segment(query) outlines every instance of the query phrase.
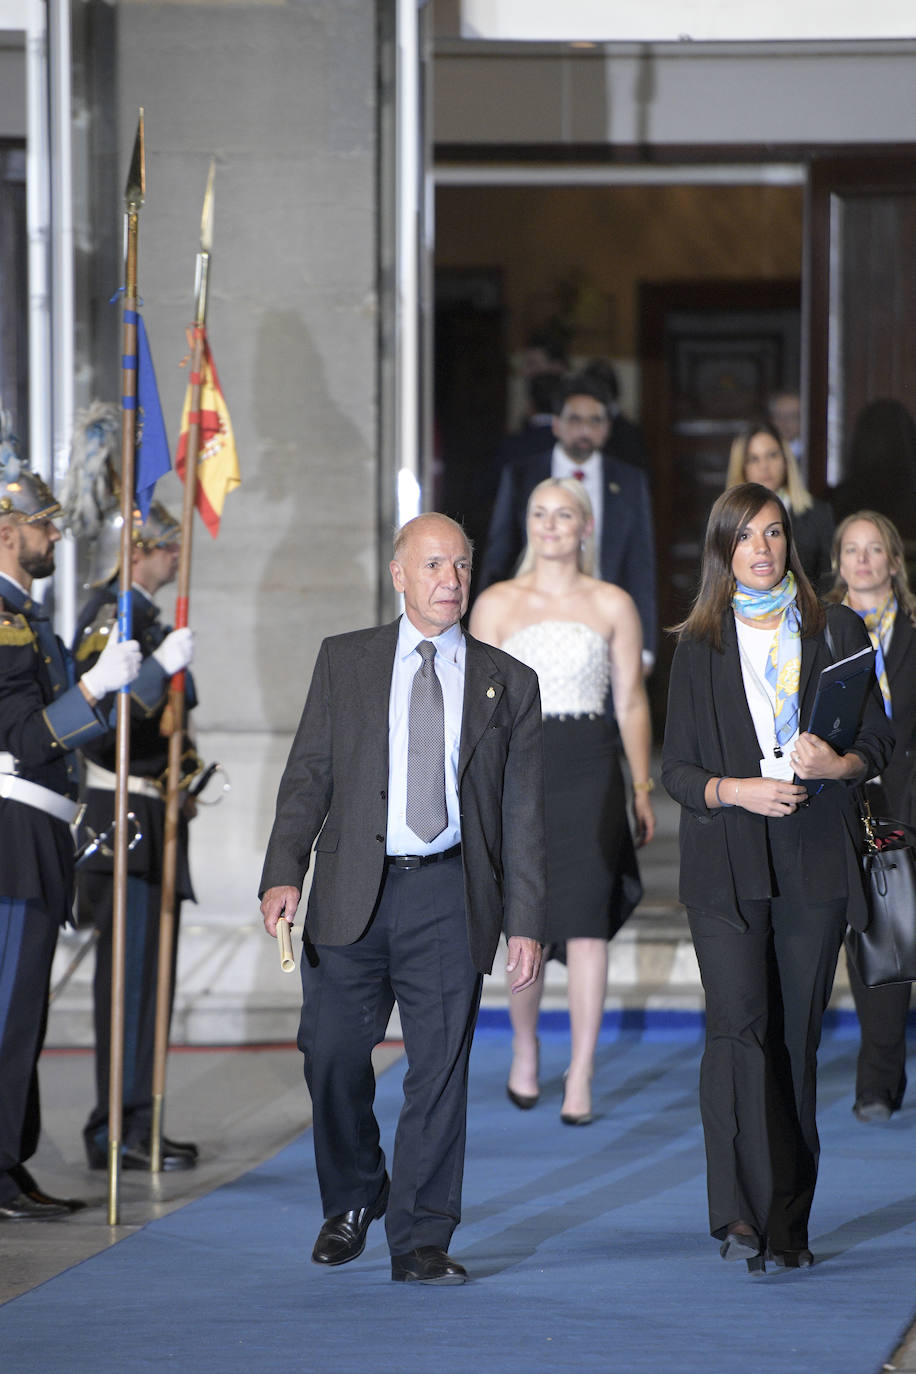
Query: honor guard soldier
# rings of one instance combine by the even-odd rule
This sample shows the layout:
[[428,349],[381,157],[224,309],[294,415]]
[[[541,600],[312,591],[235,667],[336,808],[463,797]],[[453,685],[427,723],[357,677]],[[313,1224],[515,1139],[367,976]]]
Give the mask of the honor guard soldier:
[[131,682],[140,665],[140,651],[135,641],[120,643],[114,635],[92,670],[76,685],[70,657],[53,630],[46,610],[32,597],[32,581],[49,577],[54,571],[60,507],[42,479],[21,466],[6,444],[7,461],[0,468],[0,1220],[61,1218],[85,1204],[72,1199],[54,1199],[41,1190],[25,1166],[37,1148],[40,1125],[37,1064],[46,1026],[48,985],[59,926],[70,919],[73,893],[74,848],[70,828],[76,817],[78,775],[73,750],[108,733],[112,716],[110,694]]
[[[137,819],[141,837],[127,858],[125,1021],[129,1029],[124,1046],[122,1168],[149,1169],[160,917],[169,735],[168,694],[170,676],[187,667],[193,656],[193,631],[163,626],[153,596],[176,577],[181,543],[181,527],[161,504],[154,501],[145,522],[135,510],[132,538],[132,628],[142,651],[142,667],[131,688],[131,725],[128,806]],[[98,930],[94,995],[97,1101],[83,1130],[90,1169],[107,1168],[113,896],[113,857],[102,846],[81,867],[79,908]],[[120,541],[120,516],[107,522],[95,546],[93,592],[81,614],[74,645],[77,673],[84,676],[96,664],[114,630]],[[92,742],[84,751],[87,785],[85,823],[88,837],[103,834],[113,821],[115,800],[115,740],[110,737]],[[180,818],[175,893],[176,929],[182,899],[194,899],[188,865],[187,820],[194,801],[186,801]],[[189,1169],[196,1164],[197,1146],[162,1138],[161,1166],[165,1170]],[[186,738],[183,783],[187,788],[201,764]],[[193,683],[188,676],[186,694],[188,709],[196,703]],[[175,961],[173,957],[171,998],[174,988]]]

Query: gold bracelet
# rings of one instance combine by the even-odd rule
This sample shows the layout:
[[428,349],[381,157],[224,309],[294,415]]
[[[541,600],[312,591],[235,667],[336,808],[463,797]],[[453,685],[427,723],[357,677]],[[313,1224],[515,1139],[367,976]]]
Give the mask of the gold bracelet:
[[655,787],[655,783],[654,779],[650,778],[644,782],[635,782],[632,784],[634,792],[642,792],[651,793]]

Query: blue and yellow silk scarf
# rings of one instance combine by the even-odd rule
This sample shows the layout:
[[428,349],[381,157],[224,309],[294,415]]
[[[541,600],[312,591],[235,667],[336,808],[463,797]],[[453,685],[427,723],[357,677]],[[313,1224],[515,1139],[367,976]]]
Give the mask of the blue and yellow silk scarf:
[[[891,718],[892,713],[891,694],[886,669],[884,646],[893,627],[898,605],[894,592],[892,590],[883,605],[866,611],[859,611],[853,607],[863,620],[876,654],[875,671],[881,691],[886,715]],[[848,593],[843,604],[850,606]]]
[[775,694],[774,726],[777,745],[781,748],[797,730],[799,713],[798,697],[801,660],[800,619],[796,603],[796,580],[790,570],[777,585],[765,591],[754,590],[738,583],[732,597],[732,608],[748,620],[764,619],[779,613],[781,617],[768,653],[765,675]]

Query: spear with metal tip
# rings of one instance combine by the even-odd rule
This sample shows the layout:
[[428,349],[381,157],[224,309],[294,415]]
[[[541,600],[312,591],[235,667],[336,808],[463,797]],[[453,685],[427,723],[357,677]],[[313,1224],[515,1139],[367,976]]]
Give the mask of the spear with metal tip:
[[[175,895],[181,800],[181,781],[185,718],[186,676],[183,670],[171,679],[168,714],[170,728],[159,937],[157,995],[152,1094],[151,1172],[161,1171],[164,1098],[172,992],[175,933]],[[193,527],[200,431],[201,370],[203,365],[209,267],[213,235],[213,189],[215,161],[211,159],[202,212],[199,249],[196,260],[195,309],[190,384],[191,394],[182,515],[182,533],[175,615],[175,628],[187,627],[188,617]]]
[[[130,689],[127,685],[118,691],[116,719],[116,767],[111,998],[111,1032],[109,1097],[108,1176],[108,1225],[118,1225],[123,1104],[125,967],[128,830],[128,782],[130,758]],[[126,262],[122,341],[122,370],[121,517],[118,610],[118,630],[122,641],[132,638],[131,593],[132,542],[137,413],[137,276],[139,211],[144,202],[146,187],[144,112],[140,107],[137,131],[125,193],[126,235]]]

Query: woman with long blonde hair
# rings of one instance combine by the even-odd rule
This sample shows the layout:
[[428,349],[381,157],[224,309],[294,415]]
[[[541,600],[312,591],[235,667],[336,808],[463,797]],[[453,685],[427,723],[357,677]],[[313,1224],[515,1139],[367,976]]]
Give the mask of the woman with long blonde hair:
[[[909,587],[902,540],[896,526],[884,515],[866,508],[848,515],[837,528],[833,548],[834,584],[826,601],[848,605],[862,618],[876,653],[876,673],[886,713],[895,725],[896,737],[893,755],[879,777],[865,786],[872,812],[916,825],[916,601]],[[911,988],[909,982],[867,989],[850,959],[846,960],[861,1031],[853,1112],[860,1122],[871,1123],[887,1121],[901,1107],[906,1086],[906,1030]]]
[[[591,1083],[607,985],[608,942],[641,897],[615,730],[604,713],[609,688],[632,781],[636,844],[648,842],[654,833],[650,772],[651,729],[642,668],[642,632],[635,602],[621,588],[594,578],[592,506],[581,482],[568,478],[544,480],[533,489],[527,508],[528,544],[515,579],[488,587],[476,601],[470,624],[471,633],[519,658],[538,672],[544,720],[545,783],[548,848],[548,947],[566,958],[572,1046],[560,1116],[566,1125],[585,1125],[593,1120]],[[537,1028],[544,970],[537,984],[509,1000],[514,1037],[507,1096],[520,1109],[533,1108],[539,1097]]]

